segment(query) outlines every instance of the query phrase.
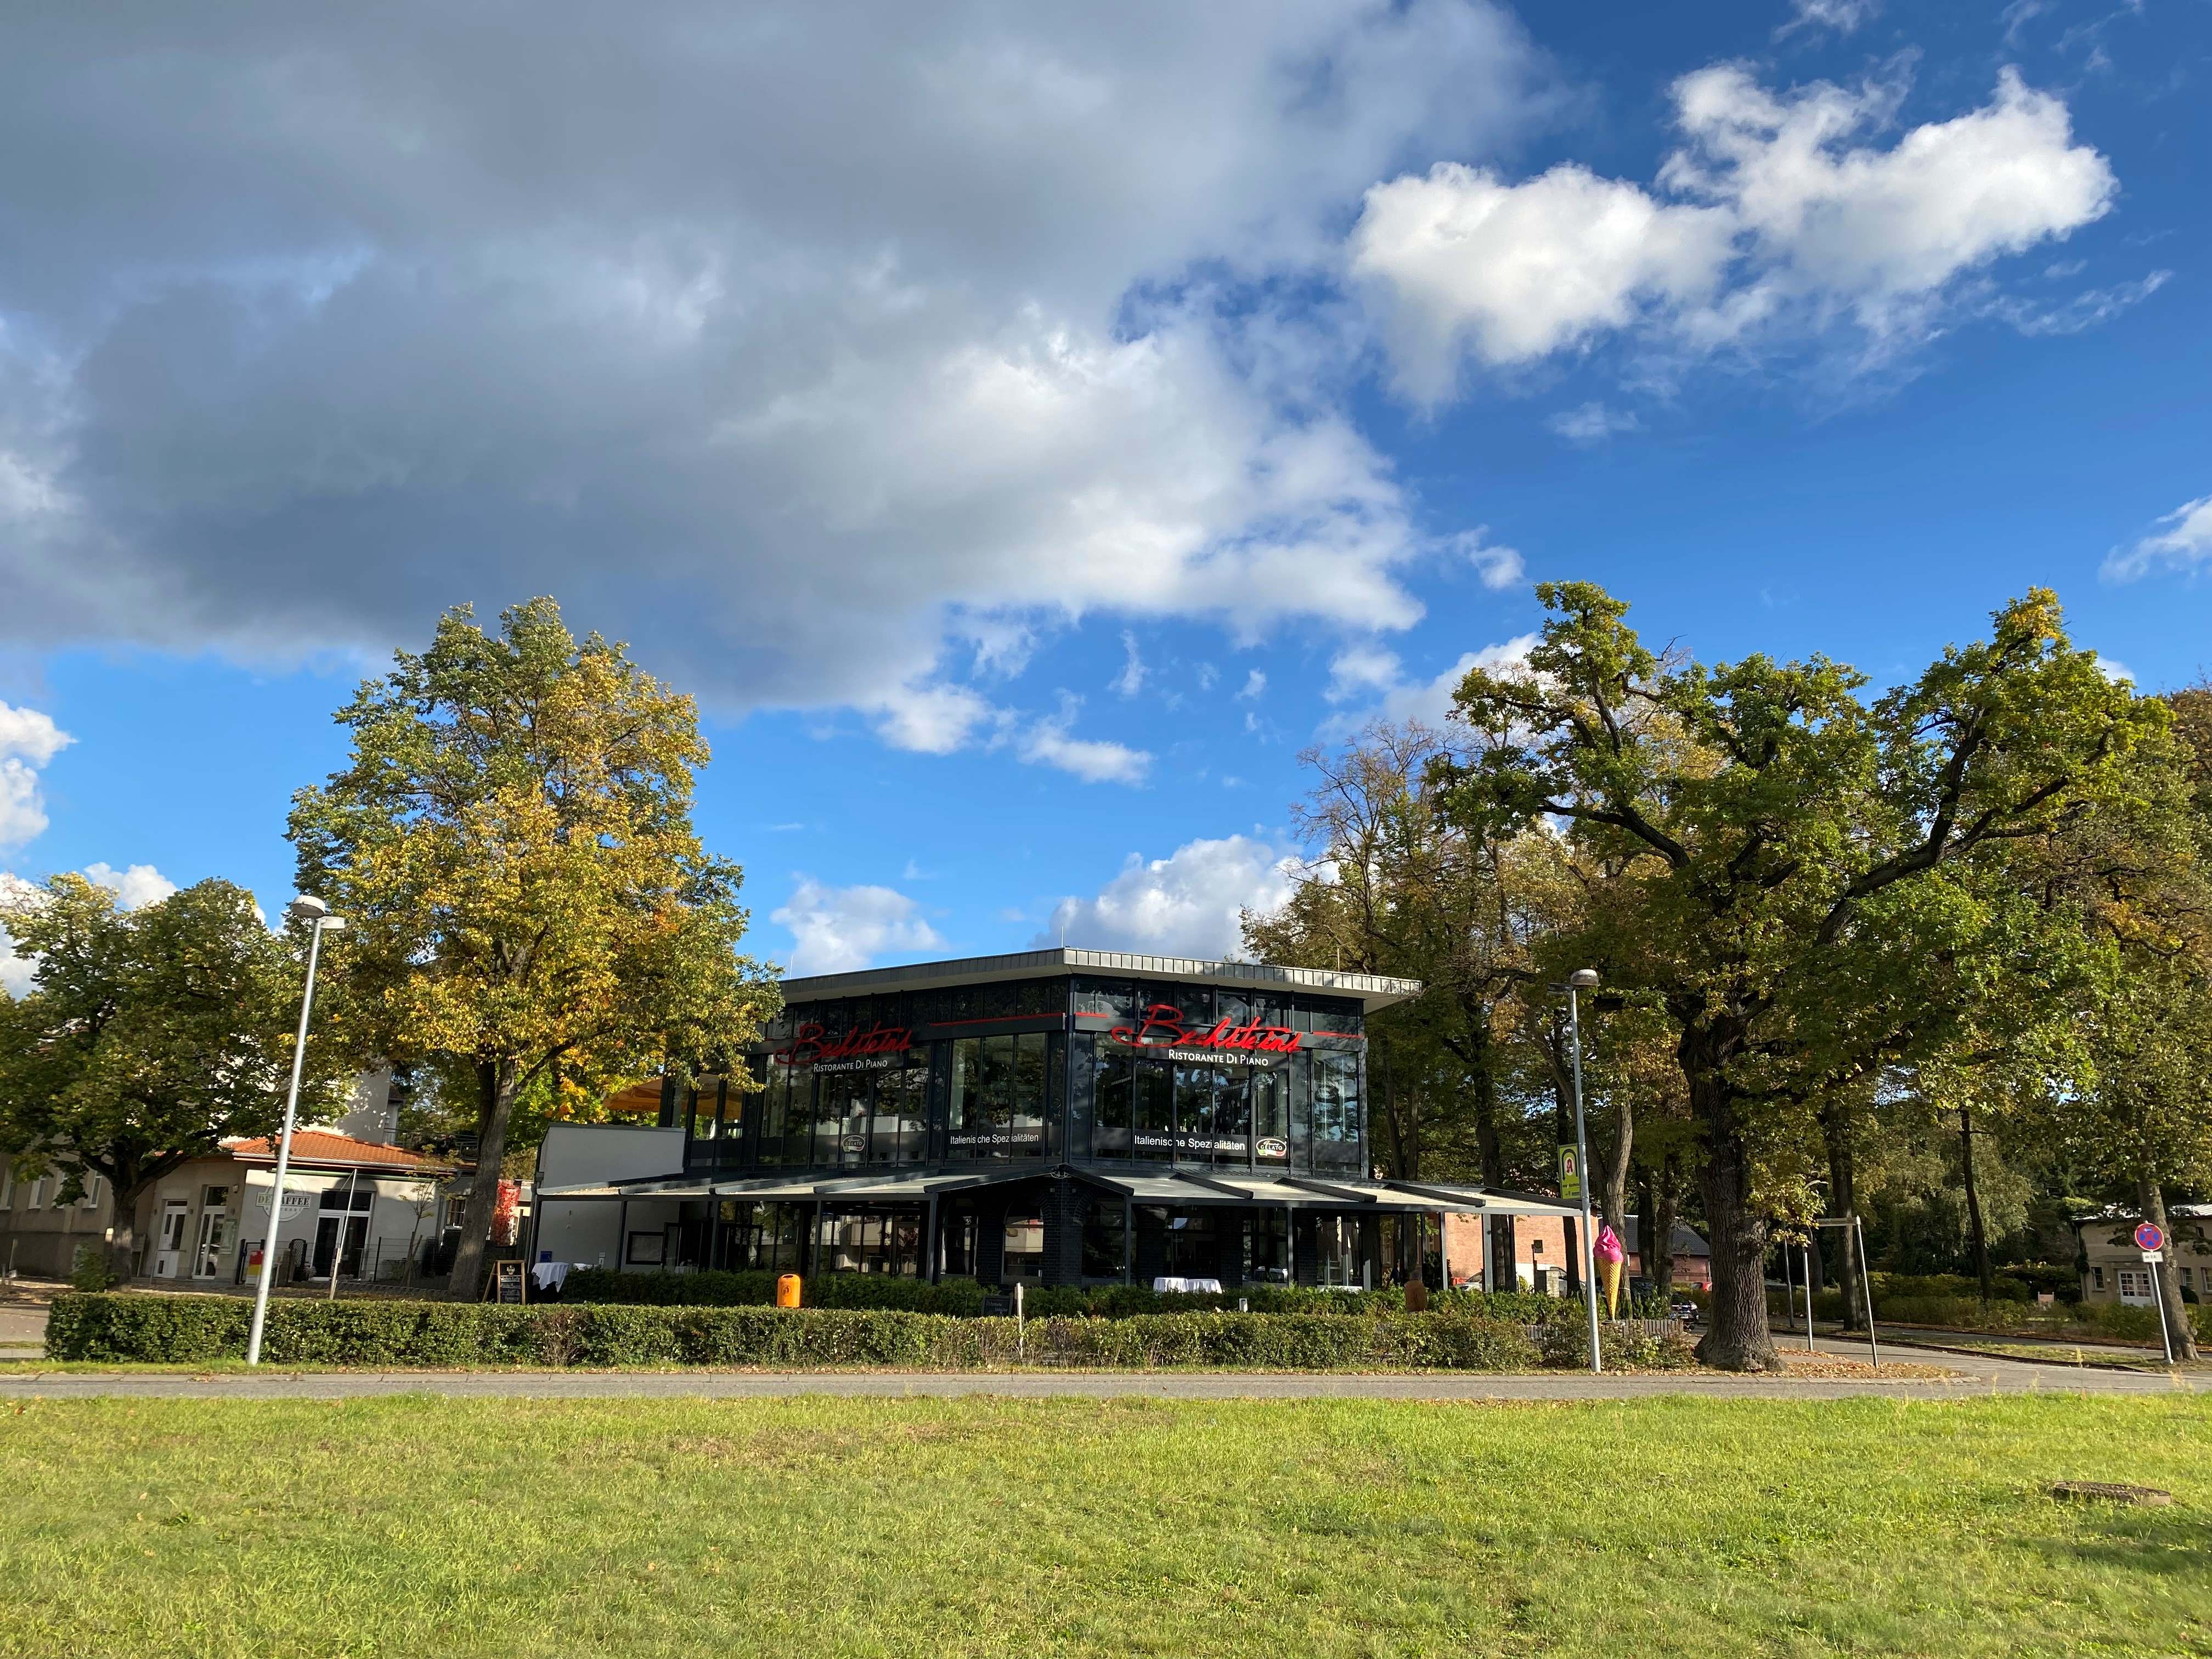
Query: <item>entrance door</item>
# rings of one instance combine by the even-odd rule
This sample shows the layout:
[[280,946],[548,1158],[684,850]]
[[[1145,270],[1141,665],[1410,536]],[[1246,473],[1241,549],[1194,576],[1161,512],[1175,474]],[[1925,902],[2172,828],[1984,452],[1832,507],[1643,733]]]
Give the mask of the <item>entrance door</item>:
[[203,1205],[193,1265],[194,1278],[210,1279],[220,1276],[232,1243],[233,1221],[228,1210],[229,1188],[211,1186],[204,1190]]
[[338,1264],[340,1277],[359,1277],[368,1221],[367,1216],[325,1215],[319,1223],[312,1267],[313,1277],[327,1278],[331,1274],[333,1255],[337,1251],[341,1224],[344,1230],[343,1251]]
[[173,1278],[183,1275],[190,1200],[184,1199],[166,1200],[157,1232],[154,1272],[155,1277]]

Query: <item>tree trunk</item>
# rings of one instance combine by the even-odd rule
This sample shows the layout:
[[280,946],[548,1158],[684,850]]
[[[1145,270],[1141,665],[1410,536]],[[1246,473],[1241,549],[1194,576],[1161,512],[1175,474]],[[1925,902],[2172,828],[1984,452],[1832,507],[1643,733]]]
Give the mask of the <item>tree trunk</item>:
[[1969,1108],[1961,1103],[1960,1109],[1964,1185],[1981,1302],[1985,1311],[1993,1299],[1993,1278],[1974,1173],[1972,1135]]
[[[1486,1024],[1471,1031],[1470,1046],[1474,1056],[1468,1073],[1473,1097],[1476,1145],[1483,1185],[1489,1191],[1501,1190],[1504,1185],[1503,1146],[1498,1121],[1496,1079],[1489,1063],[1491,1050]],[[1485,1221],[1483,1263],[1485,1287],[1492,1291],[1517,1290],[1517,1275],[1515,1266],[1512,1223],[1509,1218],[1492,1217]]]
[[1633,1146],[1634,1127],[1632,1108],[1625,1088],[1616,1103],[1617,1132],[1612,1148],[1601,1201],[1601,1219],[1620,1238],[1626,1237],[1626,1194]]
[[1673,1235],[1678,1221],[1680,1184],[1679,1160],[1676,1153],[1669,1152],[1653,1180],[1654,1201],[1644,1219],[1651,1231],[1645,1242],[1643,1253],[1645,1275],[1650,1279],[1662,1307],[1672,1304],[1674,1291]]
[[[1855,1166],[1848,1126],[1838,1114],[1822,1114],[1821,1123],[1830,1169],[1832,1211],[1850,1224],[1856,1218]],[[1857,1331],[1865,1329],[1865,1313],[1858,1261],[1858,1239],[1855,1224],[1842,1227],[1839,1255],[1844,1294],[1844,1330]]]
[[114,1220],[106,1252],[109,1272],[115,1279],[126,1281],[133,1276],[133,1256],[136,1243],[136,1215],[139,1198],[159,1176],[142,1181],[126,1193],[110,1181],[110,1192]]
[[2153,1265],[2154,1283],[2165,1311],[2166,1327],[2177,1361],[2194,1362],[2200,1358],[2198,1345],[2180,1293],[2175,1241],[2168,1220],[2162,1190],[2156,1182],[2144,1176],[2138,1181],[2138,1195],[2142,1218],[2158,1225],[2168,1239],[2162,1260]]
[[516,1097],[516,1067],[511,1060],[478,1067],[482,1096],[478,1152],[463,1229],[448,1280],[448,1294],[458,1299],[474,1300],[481,1286],[484,1255],[495,1212],[505,1138]]
[[1697,1346],[1697,1358],[1708,1366],[1731,1370],[1781,1370],[1784,1366],[1771,1335],[1764,1280],[1769,1230],[1753,1204],[1752,1160],[1725,1081],[1692,1054],[1686,1056],[1685,1070],[1692,1103],[1705,1123],[1709,1142],[1702,1182],[1710,1230],[1713,1280],[1707,1333]]

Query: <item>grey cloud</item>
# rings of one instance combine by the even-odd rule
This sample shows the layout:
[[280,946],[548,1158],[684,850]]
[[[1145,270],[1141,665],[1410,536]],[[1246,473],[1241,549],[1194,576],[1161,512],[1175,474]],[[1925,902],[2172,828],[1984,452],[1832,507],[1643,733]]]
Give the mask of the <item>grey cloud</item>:
[[726,704],[883,703],[932,675],[962,618],[1086,611],[1226,616],[1257,587],[1360,626],[1400,627],[1419,614],[1398,574],[1425,546],[1397,485],[1309,371],[1271,373],[1299,330],[1176,293],[1198,268],[1248,284],[1316,258],[1373,179],[1436,155],[1494,153],[1543,109],[1543,70],[1508,17],[1486,3],[1241,5],[663,8],[62,8],[12,25],[0,63],[0,574],[13,592],[0,632],[18,641],[127,639],[255,655],[416,639],[436,608],[556,592],[581,623],[630,635]]

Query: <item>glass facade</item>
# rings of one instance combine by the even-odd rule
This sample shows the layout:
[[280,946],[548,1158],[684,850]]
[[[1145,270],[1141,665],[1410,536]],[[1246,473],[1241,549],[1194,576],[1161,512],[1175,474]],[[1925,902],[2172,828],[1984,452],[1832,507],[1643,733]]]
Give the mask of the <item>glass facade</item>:
[[792,1004],[770,1044],[745,1058],[751,1082],[708,1076],[679,1094],[672,1120],[688,1128],[688,1165],[734,1172],[862,1171],[904,1166],[1069,1163],[1346,1174],[1364,1170],[1364,1020],[1358,1001],[1255,988],[1062,975]]

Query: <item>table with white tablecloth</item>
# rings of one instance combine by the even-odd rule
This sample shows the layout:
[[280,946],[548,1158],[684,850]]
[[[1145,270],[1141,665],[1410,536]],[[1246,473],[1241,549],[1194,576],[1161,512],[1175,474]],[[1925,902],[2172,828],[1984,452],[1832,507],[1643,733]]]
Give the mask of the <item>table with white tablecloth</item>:
[[540,1261],[532,1267],[532,1279],[534,1287],[542,1291],[549,1289],[558,1291],[564,1284],[572,1264],[563,1261]]
[[1218,1279],[1162,1276],[1152,1280],[1152,1287],[1156,1291],[1218,1294],[1224,1289]]

